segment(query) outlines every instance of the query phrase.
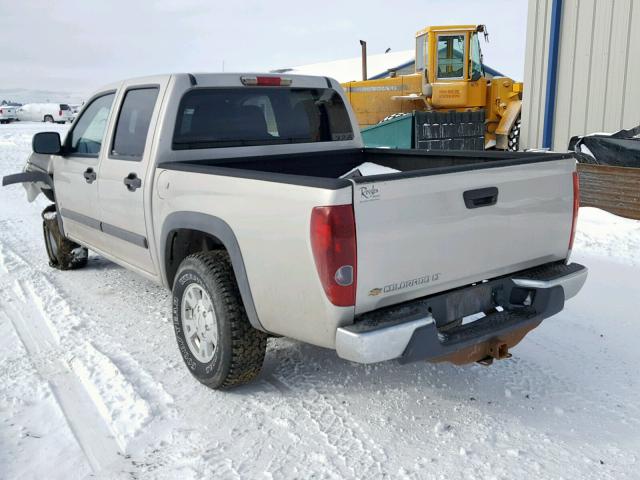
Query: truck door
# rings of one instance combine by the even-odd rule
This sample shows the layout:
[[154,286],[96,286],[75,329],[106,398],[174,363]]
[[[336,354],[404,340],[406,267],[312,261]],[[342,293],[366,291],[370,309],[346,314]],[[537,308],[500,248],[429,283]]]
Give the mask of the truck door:
[[468,35],[464,32],[455,33],[437,34],[435,48],[435,69],[436,77],[432,85],[432,105],[437,108],[457,108],[464,107],[468,104],[466,79],[468,74],[468,65],[466,65],[467,51],[466,47]]
[[103,142],[115,94],[113,90],[95,96],[86,107],[66,137],[63,154],[53,156],[54,186],[58,207],[62,216],[66,235],[70,238],[93,248],[100,249],[102,244],[102,237],[100,229],[98,202],[98,171],[101,158],[104,154]]
[[161,97],[167,82],[165,79],[154,85],[142,85],[124,84],[119,99],[118,115],[105,159],[100,168],[100,184],[99,199],[103,232],[111,238],[109,250],[111,254],[124,262],[154,276],[155,272],[149,244],[147,224],[151,219],[145,217],[145,206],[150,200],[153,179],[146,176],[151,155],[150,151]]

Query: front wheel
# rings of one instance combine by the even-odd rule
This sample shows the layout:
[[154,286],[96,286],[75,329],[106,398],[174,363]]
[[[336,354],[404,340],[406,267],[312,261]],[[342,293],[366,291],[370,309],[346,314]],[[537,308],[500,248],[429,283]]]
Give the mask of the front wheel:
[[88,251],[87,249],[63,236],[60,229],[55,205],[51,205],[42,212],[44,240],[50,266],[60,270],[69,270],[81,268],[87,264],[88,258]]
[[197,253],[189,256],[180,264],[173,286],[173,317],[174,329],[179,349],[185,363],[194,377],[206,386],[216,389],[225,389],[249,382],[258,375],[262,367],[266,349],[267,334],[253,328],[249,322],[244,308],[228,254],[223,251]]

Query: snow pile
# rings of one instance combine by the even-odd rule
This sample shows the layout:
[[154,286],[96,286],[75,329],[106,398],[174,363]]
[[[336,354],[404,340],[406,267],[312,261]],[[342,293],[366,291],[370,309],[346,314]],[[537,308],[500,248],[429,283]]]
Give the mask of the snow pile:
[[633,265],[640,265],[640,221],[617,216],[611,213],[592,207],[581,207],[579,211],[577,230],[574,245],[574,252],[578,252],[605,256],[620,262]]
[[[328,76],[335,79],[339,82],[357,81],[362,80],[362,71],[361,56],[351,58],[292,67],[272,71],[285,74],[313,75]],[[381,74],[385,73],[390,69],[396,68],[414,60],[414,50],[406,50],[401,51],[370,55],[367,56],[367,66],[369,78]]]
[[356,176],[367,176],[384,174],[391,173],[395,173],[399,172],[399,170],[388,167],[375,164],[371,162],[365,162],[360,165],[350,170],[341,176],[340,178],[348,178]]

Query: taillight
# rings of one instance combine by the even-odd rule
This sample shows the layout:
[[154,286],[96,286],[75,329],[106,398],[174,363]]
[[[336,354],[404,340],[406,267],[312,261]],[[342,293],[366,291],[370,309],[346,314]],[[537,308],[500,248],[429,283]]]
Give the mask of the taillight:
[[0,114],[3,114],[3,109],[0,109]]
[[579,209],[580,203],[580,196],[579,177],[577,172],[573,172],[573,215],[571,231],[569,243],[569,254],[571,251],[573,246],[576,230]]
[[59,110],[59,114],[57,115],[62,116],[62,110]]
[[356,266],[357,261],[355,223],[352,205],[339,205],[335,206],[325,206],[313,208],[311,216],[311,245],[317,270],[324,290],[331,303],[337,306],[351,306],[355,305],[357,271]]
[[288,78],[284,78],[276,76],[241,76],[241,82],[246,86],[291,86],[292,80]]

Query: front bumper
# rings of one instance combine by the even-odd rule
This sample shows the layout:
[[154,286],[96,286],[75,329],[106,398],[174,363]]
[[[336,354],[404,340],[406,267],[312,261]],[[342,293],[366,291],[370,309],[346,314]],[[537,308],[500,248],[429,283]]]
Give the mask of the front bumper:
[[[505,352],[517,344],[531,330],[536,327],[545,319],[563,310],[565,300],[575,296],[585,283],[588,271],[586,267],[576,264],[552,263],[504,277],[367,313],[358,318],[354,325],[338,328],[336,336],[336,352],[342,358],[360,363],[373,363],[397,358],[404,363],[417,360],[448,361],[458,364],[470,363],[492,357],[498,358],[497,347]],[[485,316],[470,323],[460,325],[460,319],[478,312],[486,312]]]

